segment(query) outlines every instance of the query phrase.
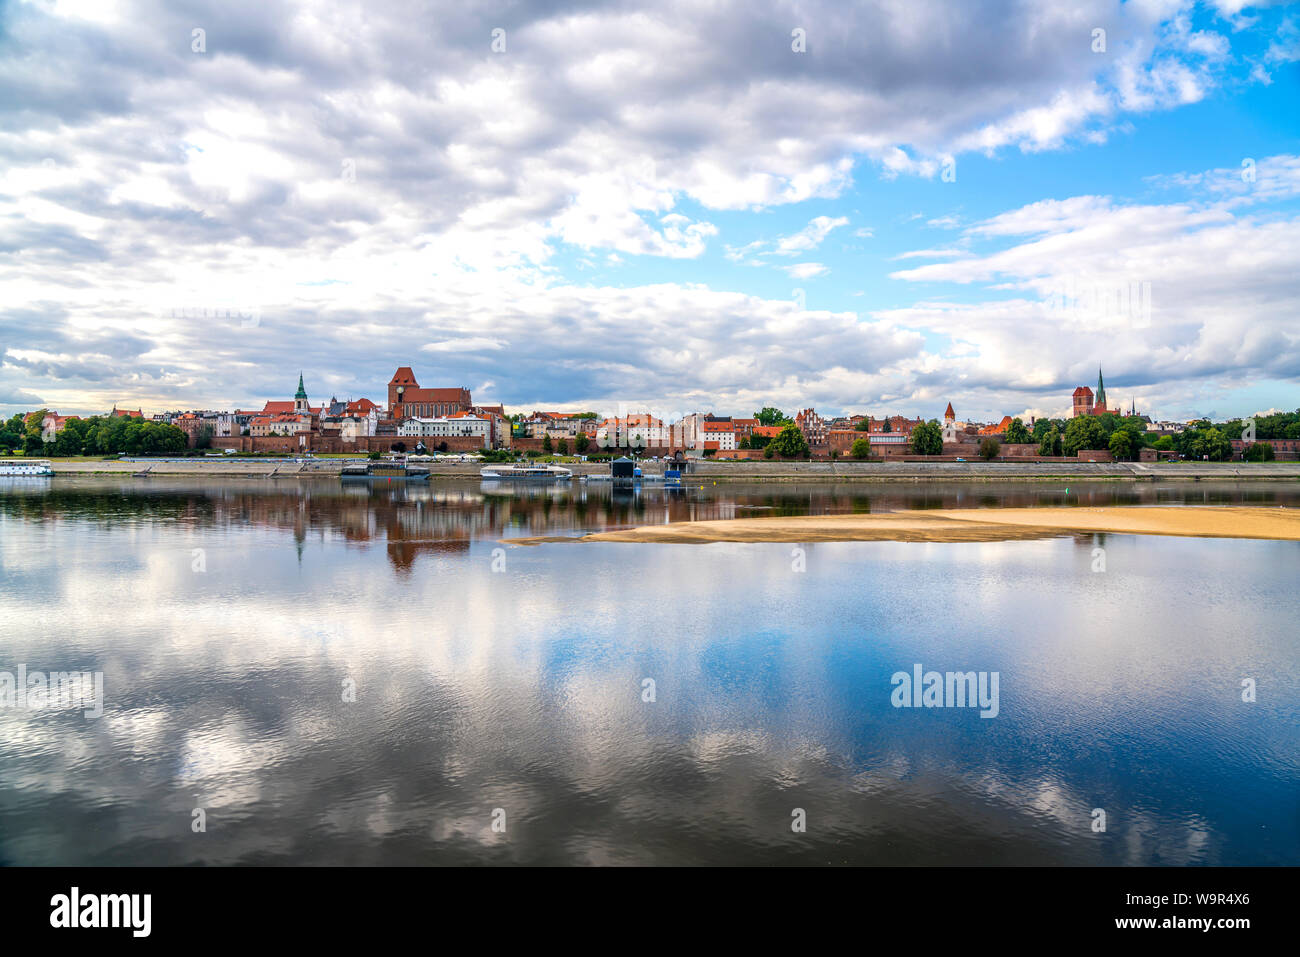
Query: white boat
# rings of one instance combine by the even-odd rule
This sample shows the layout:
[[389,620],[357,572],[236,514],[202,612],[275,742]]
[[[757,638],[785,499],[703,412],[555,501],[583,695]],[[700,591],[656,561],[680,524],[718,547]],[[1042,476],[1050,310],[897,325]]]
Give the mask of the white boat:
[[572,477],[572,470],[554,465],[492,465],[481,468],[480,477],[487,480],[566,481]]
[[37,477],[48,477],[54,474],[51,462],[47,460],[15,459],[17,460],[0,459],[0,477],[22,476]]

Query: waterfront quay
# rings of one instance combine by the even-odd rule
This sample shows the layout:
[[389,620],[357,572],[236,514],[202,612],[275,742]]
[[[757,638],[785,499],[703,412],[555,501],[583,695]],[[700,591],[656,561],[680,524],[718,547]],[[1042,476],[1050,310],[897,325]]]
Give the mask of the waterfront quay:
[[[1300,462],[1038,463],[972,462],[732,461],[701,461],[692,461],[685,479],[691,482],[897,482],[956,481],[993,482],[1035,480],[1143,482],[1223,480],[1221,481],[1300,480]],[[113,475],[144,480],[153,475],[232,476],[296,479],[337,478],[349,459],[213,457],[203,459],[51,460],[56,475],[85,474]],[[434,479],[479,479],[479,463],[429,462],[428,466]],[[610,473],[608,462],[565,462],[576,476]],[[640,463],[646,476],[661,475],[663,463],[648,461]]]

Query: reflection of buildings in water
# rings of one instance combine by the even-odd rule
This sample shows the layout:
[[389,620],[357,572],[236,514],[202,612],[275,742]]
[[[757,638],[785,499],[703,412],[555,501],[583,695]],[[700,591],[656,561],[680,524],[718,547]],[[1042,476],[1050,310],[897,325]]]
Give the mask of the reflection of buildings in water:
[[655,485],[616,489],[606,482],[485,488],[478,480],[435,480],[428,484],[395,483],[390,486],[346,485],[328,481],[278,482],[262,480],[201,481],[156,479],[124,486],[75,480],[0,496],[0,514],[38,521],[130,524],[169,523],[184,527],[264,528],[285,532],[299,548],[314,540],[363,546],[373,542],[386,542],[394,566],[408,569],[420,553],[465,552],[471,541],[595,531],[636,525],[749,517],[996,506],[1167,504],[1300,503],[1300,492],[1294,484],[1170,483],[1019,483],[1007,486],[939,483],[875,486],[842,484],[790,486],[690,483],[679,491]]

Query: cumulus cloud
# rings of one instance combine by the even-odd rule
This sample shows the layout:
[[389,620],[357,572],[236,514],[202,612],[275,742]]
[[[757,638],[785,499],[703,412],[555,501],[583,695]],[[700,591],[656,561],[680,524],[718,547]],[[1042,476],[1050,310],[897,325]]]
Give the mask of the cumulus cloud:
[[824,275],[829,272],[829,267],[821,263],[813,262],[805,262],[782,267],[793,279],[809,279]]
[[[1013,239],[1011,244],[991,252],[895,271],[893,278],[915,283],[979,284],[1002,293],[998,298],[974,303],[939,299],[875,313],[875,317],[903,327],[924,328],[954,343],[945,368],[968,388],[1002,397],[999,401],[1061,412],[1067,408],[1066,386],[1088,381],[1102,362],[1117,394],[1138,399],[1169,390],[1168,383],[1183,380],[1211,387],[1300,377],[1300,287],[1295,278],[1300,256],[1300,216],[1239,213],[1235,188],[1216,201],[1160,205],[1119,203],[1108,197],[1084,196],[1039,202],[992,217],[967,229],[971,241]],[[1262,169],[1289,171],[1297,158],[1283,155],[1261,162]],[[1219,182],[1221,170],[1192,182]]]
[[849,221],[847,217],[834,218],[826,216],[817,216],[805,228],[794,234],[784,237],[777,241],[774,252],[779,255],[795,256],[817,248],[834,228],[847,225]]
[[[290,371],[308,365],[320,392],[377,393],[396,362],[421,351],[432,363],[424,378],[499,382],[503,401],[601,399],[636,374],[646,387],[740,403],[760,374],[775,392],[849,405],[869,389],[924,389],[932,376],[918,333],[808,312],[786,325],[789,304],[689,283],[577,286],[563,259],[617,265],[620,259],[699,260],[722,239],[732,259],[757,263],[759,250],[722,233],[722,217],[841,196],[856,178],[934,176],[963,151],[1042,150],[1102,136],[1127,114],[1175,108],[1213,90],[1230,55],[1222,35],[1188,25],[1188,3],[1085,0],[1066,6],[1021,0],[959,4],[930,0],[755,5],[737,0],[590,3],[316,2],[310,0],[126,0],[118,4],[10,3],[0,8],[0,280],[5,286],[1,375],[10,395],[38,394],[63,406],[240,404],[284,392]],[[824,215],[762,249],[794,257],[815,249],[849,217]],[[784,268],[797,280],[826,274],[825,263],[795,263]],[[972,256],[969,283],[1005,268]],[[1109,30],[1106,54],[1090,49],[1097,24]],[[807,52],[791,50],[791,28],[807,30]],[[915,375],[880,372],[910,356]],[[493,29],[504,29],[505,49],[493,52]]]

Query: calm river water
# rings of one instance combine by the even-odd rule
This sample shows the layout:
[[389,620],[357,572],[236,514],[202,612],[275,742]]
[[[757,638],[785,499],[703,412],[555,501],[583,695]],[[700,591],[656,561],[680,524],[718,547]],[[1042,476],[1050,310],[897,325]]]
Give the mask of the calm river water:
[[[728,486],[619,493],[606,487],[523,489],[441,480],[426,488],[343,488],[329,481],[62,478],[0,482],[0,864],[456,864],[461,863],[1300,864],[1300,543],[1087,535],[998,543],[911,543],[503,546],[499,540],[685,519],[946,507],[1051,504],[1300,504],[1300,483],[1055,486]],[[896,673],[982,674],[994,707],[897,707]],[[102,716],[62,702],[19,701],[17,671],[103,673]]]

